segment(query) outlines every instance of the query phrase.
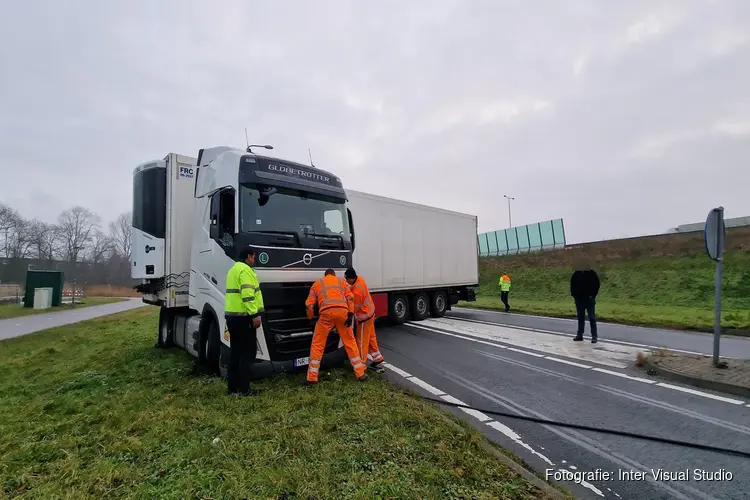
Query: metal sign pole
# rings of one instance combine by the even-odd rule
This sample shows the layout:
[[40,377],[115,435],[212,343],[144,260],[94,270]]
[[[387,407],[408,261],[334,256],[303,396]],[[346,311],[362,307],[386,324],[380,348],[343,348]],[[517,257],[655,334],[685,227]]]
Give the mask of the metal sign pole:
[[725,227],[723,215],[725,210],[722,206],[717,208],[712,209],[707,218],[704,232],[704,236],[707,254],[712,260],[716,261],[715,280],[715,309],[713,335],[713,364],[717,367],[726,367],[725,363],[720,362],[719,356],[720,352],[721,312],[722,291],[723,279],[723,256],[725,245]]
[[715,311],[713,335],[713,362],[714,366],[719,366],[719,362],[721,322],[722,281],[723,277],[723,257],[719,257],[716,262],[715,283]]

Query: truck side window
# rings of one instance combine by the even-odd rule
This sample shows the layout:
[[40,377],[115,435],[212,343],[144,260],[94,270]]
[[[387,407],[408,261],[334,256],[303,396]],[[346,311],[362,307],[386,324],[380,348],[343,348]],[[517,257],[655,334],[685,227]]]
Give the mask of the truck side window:
[[211,197],[210,222],[210,236],[226,250],[230,250],[234,248],[235,221],[234,215],[235,205],[234,189],[225,189],[215,193]]

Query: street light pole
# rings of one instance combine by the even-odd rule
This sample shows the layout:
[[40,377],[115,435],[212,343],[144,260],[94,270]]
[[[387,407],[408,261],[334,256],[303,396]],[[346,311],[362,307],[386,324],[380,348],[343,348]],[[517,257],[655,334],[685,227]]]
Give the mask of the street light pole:
[[512,226],[511,209],[511,200],[513,200],[516,198],[512,197],[507,196],[509,195],[504,195],[504,199],[505,197],[508,201],[508,210],[509,224],[509,228],[513,227]]

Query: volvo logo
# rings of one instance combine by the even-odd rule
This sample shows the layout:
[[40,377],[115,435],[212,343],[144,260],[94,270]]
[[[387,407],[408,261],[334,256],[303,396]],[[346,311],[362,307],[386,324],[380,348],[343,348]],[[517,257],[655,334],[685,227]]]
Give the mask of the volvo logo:
[[311,264],[312,260],[312,255],[309,253],[307,253],[303,255],[303,257],[302,261],[305,265],[309,266]]
[[346,265],[347,261],[347,259],[345,255],[341,255],[339,259],[340,265],[342,266]]

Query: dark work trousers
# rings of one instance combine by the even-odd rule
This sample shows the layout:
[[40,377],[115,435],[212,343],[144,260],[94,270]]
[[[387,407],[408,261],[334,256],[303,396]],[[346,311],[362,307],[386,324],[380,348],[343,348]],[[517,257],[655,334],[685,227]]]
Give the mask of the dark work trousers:
[[583,335],[585,328],[585,317],[587,313],[590,322],[591,334],[592,339],[597,337],[597,327],[595,309],[595,299],[590,297],[576,297],[574,300],[577,314],[578,324],[577,336],[580,337]]
[[256,331],[249,316],[230,316],[225,318],[230,335],[230,355],[228,373],[228,389],[230,393],[245,393],[249,391],[249,383],[252,366],[255,361],[257,352],[257,342]]
[[510,307],[509,302],[509,291],[501,291],[501,300],[503,303],[505,307],[506,312],[509,311]]

